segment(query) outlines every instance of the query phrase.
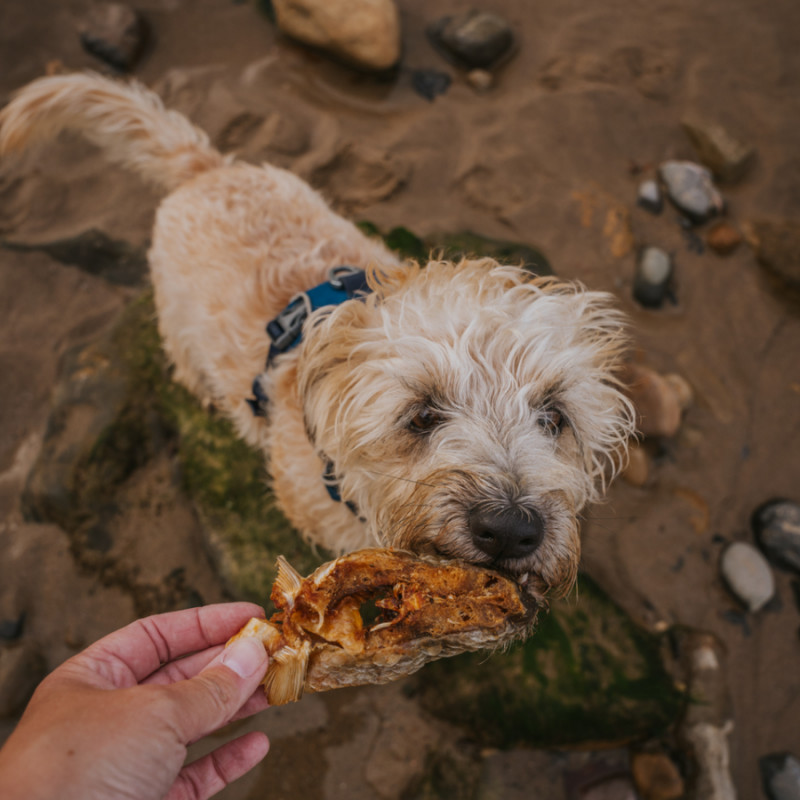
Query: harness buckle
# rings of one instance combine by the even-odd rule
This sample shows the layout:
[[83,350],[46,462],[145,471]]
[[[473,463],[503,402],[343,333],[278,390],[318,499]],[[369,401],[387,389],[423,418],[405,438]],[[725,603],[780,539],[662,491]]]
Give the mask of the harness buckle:
[[331,268],[328,272],[328,282],[333,288],[340,291],[345,289],[345,283],[340,277],[345,278],[360,272],[363,271],[355,267],[348,265],[338,265]]
[[294,296],[286,307],[267,325],[266,330],[272,341],[274,349],[279,352],[287,349],[301,333],[303,324],[312,311],[312,304],[307,294],[303,292]]

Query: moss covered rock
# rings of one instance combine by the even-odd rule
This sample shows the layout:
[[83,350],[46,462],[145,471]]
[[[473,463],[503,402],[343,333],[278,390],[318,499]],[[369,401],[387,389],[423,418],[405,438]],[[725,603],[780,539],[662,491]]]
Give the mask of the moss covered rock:
[[641,630],[586,576],[581,576],[577,597],[553,603],[550,613],[541,615],[535,635],[506,652],[492,655],[468,654],[429,665],[417,678],[417,690],[426,708],[451,722],[467,726],[482,744],[503,747],[521,743],[543,746],[561,746],[592,742],[624,742],[661,734],[679,717],[685,698],[665,668],[663,657],[664,639]]
[[157,331],[151,293],[146,293],[128,307],[110,336],[67,356],[63,378],[58,387],[41,454],[28,479],[23,501],[29,518],[55,522],[70,533],[84,565],[106,573],[115,571],[103,556],[110,547],[108,536],[109,520],[126,510],[118,497],[133,474],[160,453],[170,453],[177,468],[176,477],[202,522],[209,550],[231,595],[267,603],[279,553],[284,555],[302,571],[312,571],[323,559],[304,544],[277,509],[270,491],[263,457],[240,440],[227,420],[203,408],[193,396],[171,380]]

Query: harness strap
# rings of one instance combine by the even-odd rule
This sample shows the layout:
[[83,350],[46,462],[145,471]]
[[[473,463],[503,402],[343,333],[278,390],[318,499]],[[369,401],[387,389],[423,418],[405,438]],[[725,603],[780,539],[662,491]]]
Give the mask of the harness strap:
[[267,324],[266,329],[271,341],[267,364],[268,368],[276,356],[289,351],[299,344],[302,338],[302,327],[309,315],[321,307],[338,305],[357,296],[369,293],[365,271],[344,265],[331,268],[328,281],[294,297],[278,316]]
[[[281,312],[267,324],[266,331],[270,339],[270,346],[266,364],[267,370],[277,356],[290,351],[302,342],[302,331],[304,323],[313,312],[326,306],[338,305],[350,299],[363,299],[371,290],[367,283],[365,271],[346,265],[332,267],[328,274],[328,281],[309,290],[295,295]],[[264,391],[259,375],[254,378],[252,386],[253,397],[245,399],[255,417],[266,417],[269,399]],[[327,461],[322,478],[323,482],[332,500],[342,502],[333,462]],[[353,502],[347,501],[346,505],[354,515],[358,515],[358,510]]]

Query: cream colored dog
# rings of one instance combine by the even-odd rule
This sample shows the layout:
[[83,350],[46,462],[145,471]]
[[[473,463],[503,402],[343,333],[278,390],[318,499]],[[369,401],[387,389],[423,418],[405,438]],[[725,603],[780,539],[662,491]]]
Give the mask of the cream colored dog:
[[[615,376],[625,343],[622,316],[610,307],[610,296],[488,260],[407,264],[331,211],[316,192],[287,170],[235,162],[214,150],[205,134],[143,87],[122,85],[92,74],[42,78],[20,91],[0,115],[0,154],[4,155],[68,129],[79,132],[115,160],[171,192],[159,207],[149,256],[161,334],[177,379],[199,396],[209,398],[231,418],[242,437],[268,455],[275,493],[286,516],[309,540],[337,553],[379,542],[420,552],[437,553],[503,569],[538,591],[564,592],[574,581],[579,557],[578,514],[587,502],[597,499],[623,458],[634,414]],[[305,323],[302,345],[278,357],[264,372],[269,343],[264,328],[295,295],[325,281],[332,267],[352,265],[366,269],[372,294],[315,311]],[[254,416],[247,401],[255,375],[258,388],[269,398],[267,417]],[[331,498],[320,476],[331,463],[346,505]]]

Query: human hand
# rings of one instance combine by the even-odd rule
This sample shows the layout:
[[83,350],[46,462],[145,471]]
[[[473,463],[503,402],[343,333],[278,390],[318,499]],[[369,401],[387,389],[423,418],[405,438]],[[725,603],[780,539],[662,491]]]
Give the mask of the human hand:
[[263,609],[248,603],[231,603],[203,607],[148,617],[110,634],[59,666],[41,682],[16,728],[0,752],[0,796],[6,800],[87,800],[117,798],[141,800],[205,800],[256,765],[266,754],[270,743],[262,732],[247,733],[184,768],[187,746],[236,718],[246,717],[268,706],[260,683],[267,669],[267,651],[259,641],[243,637],[224,650],[224,644],[251,616],[263,616]]

